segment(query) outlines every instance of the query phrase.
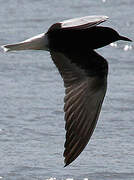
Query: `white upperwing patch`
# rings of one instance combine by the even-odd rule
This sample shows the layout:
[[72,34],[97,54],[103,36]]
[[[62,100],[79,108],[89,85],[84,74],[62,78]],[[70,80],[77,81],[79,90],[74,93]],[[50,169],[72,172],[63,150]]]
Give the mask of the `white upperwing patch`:
[[80,26],[88,24],[93,24],[91,23],[95,24],[93,23],[99,24],[99,23],[107,20],[109,18],[106,16],[87,16],[79,18],[68,19],[70,20],[66,20],[59,22],[61,23],[61,27],[63,28],[67,28],[72,27]]

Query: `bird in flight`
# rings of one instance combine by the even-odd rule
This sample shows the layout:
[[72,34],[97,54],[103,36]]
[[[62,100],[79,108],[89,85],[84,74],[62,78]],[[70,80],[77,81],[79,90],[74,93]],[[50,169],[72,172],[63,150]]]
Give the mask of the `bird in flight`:
[[108,64],[106,59],[105,59],[94,50],[97,49],[119,40],[132,41],[126,37],[122,36],[117,32],[113,29],[109,27],[97,26],[101,23],[107,20],[109,18],[106,16],[86,16],[84,17],[71,19],[56,23],[51,26],[46,33],[41,34],[16,44],[10,44],[2,46],[5,51],[22,50],[45,50],[50,52],[51,57],[59,72],[64,82],[65,89],[64,108],[65,116],[65,120],[66,140],[64,146],[65,147],[64,154],[65,159],[64,161],[66,166],[73,162],[80,154],[83,150],[91,137],[96,125],[100,112],[105,95],[107,87]]

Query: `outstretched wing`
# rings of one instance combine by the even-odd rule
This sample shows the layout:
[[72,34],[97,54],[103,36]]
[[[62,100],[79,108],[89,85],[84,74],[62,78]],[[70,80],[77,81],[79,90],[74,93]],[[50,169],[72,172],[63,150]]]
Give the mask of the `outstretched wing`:
[[[65,93],[65,97],[64,101],[65,103],[64,107],[66,126],[65,124],[66,134],[66,138],[64,155],[65,159],[65,166],[69,165],[73,161],[76,159],[83,150],[87,144],[91,136],[96,125],[102,104],[105,95],[107,83],[107,73],[108,69],[106,60],[95,52],[93,51],[87,56],[82,54],[77,56],[76,54],[72,55],[65,54],[58,52],[51,51],[51,56],[61,75],[63,79],[65,88],[66,88]],[[81,59],[81,62],[78,60],[84,56],[85,59]],[[98,61],[98,65],[93,64],[93,60],[96,64]],[[90,62],[87,66],[86,64],[86,63]],[[80,65],[85,64],[85,66]]]
[[56,23],[51,26],[48,31],[48,32],[51,31],[59,29],[86,29],[97,25],[107,20],[109,18],[106,16],[86,16],[84,17],[71,19],[62,21],[63,22]]

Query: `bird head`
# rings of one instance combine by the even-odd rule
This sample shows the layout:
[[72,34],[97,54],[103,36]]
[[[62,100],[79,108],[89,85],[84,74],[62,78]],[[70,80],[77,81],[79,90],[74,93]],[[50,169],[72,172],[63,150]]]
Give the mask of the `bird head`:
[[109,44],[116,41],[120,40],[127,41],[133,41],[131,40],[130,39],[119,34],[118,32],[111,28],[107,27],[103,27],[104,31],[105,36],[104,34],[104,36],[105,42]]

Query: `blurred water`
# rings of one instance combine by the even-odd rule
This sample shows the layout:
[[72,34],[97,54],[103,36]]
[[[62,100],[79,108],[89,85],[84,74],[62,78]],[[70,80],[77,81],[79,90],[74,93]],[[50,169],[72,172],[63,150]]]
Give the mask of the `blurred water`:
[[[65,138],[63,106],[64,88],[61,78],[51,60],[48,52],[38,51],[39,52],[31,51],[23,52],[3,53],[0,49],[0,144],[0,179],[9,180],[44,180],[49,179],[53,180],[57,179],[92,180],[132,180],[134,177],[134,100],[134,61],[133,57],[134,47],[130,44],[123,41],[101,49],[97,51],[109,61],[109,69],[108,90],[99,120],[95,131],[87,147],[77,160],[68,167],[63,168],[63,159],[62,154],[64,149],[63,146]],[[48,0],[42,1],[28,0],[7,0],[9,1],[0,0],[0,45],[23,40],[37,34],[47,31],[48,27],[55,22],[70,18],[96,14],[103,14],[109,16],[110,20],[104,24],[114,28],[130,38],[134,40],[134,18],[134,5],[133,0],[120,0],[116,1],[104,0],[89,1],[87,0],[82,1],[78,0],[70,1]]]

